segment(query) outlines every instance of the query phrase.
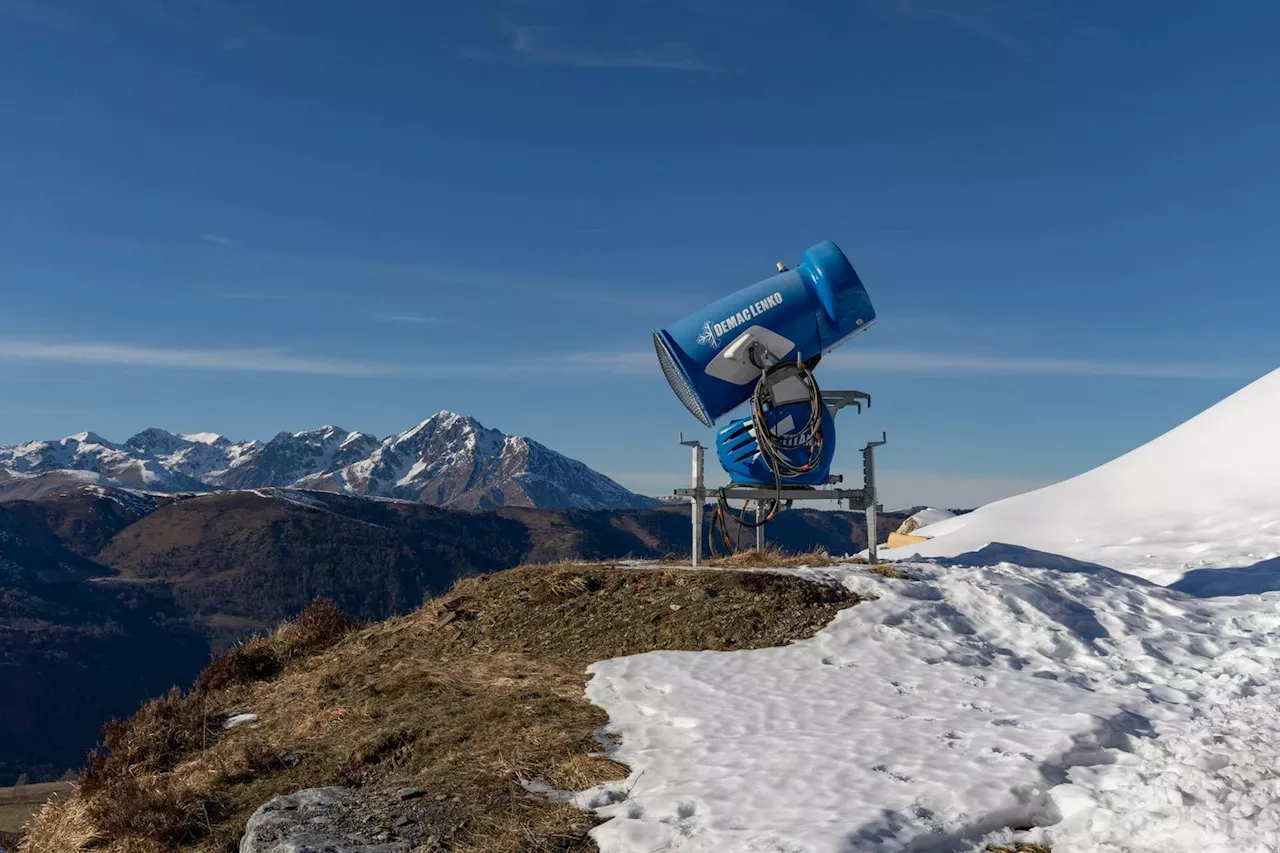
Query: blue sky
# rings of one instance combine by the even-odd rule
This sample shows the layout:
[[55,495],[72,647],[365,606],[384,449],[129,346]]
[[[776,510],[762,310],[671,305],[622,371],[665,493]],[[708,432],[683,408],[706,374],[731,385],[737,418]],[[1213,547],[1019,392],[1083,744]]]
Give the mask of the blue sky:
[[769,273],[821,238],[838,242],[862,274],[881,320],[819,369],[822,384],[871,392],[871,412],[841,415],[838,466],[856,477],[860,444],[885,429],[886,502],[974,503],[1080,472],[1144,442],[1280,364],[1275,324],[1280,312],[1280,123],[1276,4],[963,0],[503,2],[284,2],[280,0],[0,0],[0,444],[91,429],[118,441],[147,426],[260,438],[327,423],[389,435],[444,407],[543,442],[648,493],[684,484],[688,460],[676,433],[709,437],[668,390],[652,355],[649,332]]

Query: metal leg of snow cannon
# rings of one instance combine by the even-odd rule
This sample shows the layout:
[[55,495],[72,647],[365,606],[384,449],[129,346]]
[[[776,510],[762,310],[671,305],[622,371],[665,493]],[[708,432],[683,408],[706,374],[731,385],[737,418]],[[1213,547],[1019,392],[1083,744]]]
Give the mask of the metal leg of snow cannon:
[[[887,437],[883,432],[881,440],[868,443],[863,449],[864,465],[864,487],[860,489],[842,489],[837,486],[843,479],[842,475],[831,476],[827,488],[797,487],[778,488],[760,485],[730,485],[713,490],[718,500],[729,502],[743,501],[756,503],[756,520],[760,519],[765,506],[777,501],[785,508],[797,501],[834,501],[855,511],[860,510],[866,513],[870,562],[877,561],[877,545],[876,516],[880,507],[877,498],[874,462],[874,448],[887,443]],[[697,441],[685,441],[681,433],[680,444],[693,448],[693,487],[676,489],[675,496],[690,498],[693,502],[692,518],[693,530],[693,565],[697,567],[700,555],[702,534],[702,511],[710,492],[705,486],[703,474],[703,446]],[[757,528],[757,548],[763,548],[765,541],[761,526]]]
[[[704,447],[698,440],[686,441],[680,433],[680,444],[692,448],[692,487],[688,493],[691,499],[692,540],[691,545],[691,567],[698,568],[701,550],[703,513],[706,497],[704,474]],[[677,492],[684,493],[685,489]]]
[[756,541],[755,546],[757,551],[763,551],[765,542],[764,531],[764,525],[760,522],[764,514],[764,502],[757,502],[755,505],[755,512],[754,519],[757,525],[755,529],[755,534]]
[[868,541],[868,562],[873,565],[878,562],[878,547],[877,512],[879,508],[875,477],[874,448],[887,443],[887,435],[882,431],[882,440],[870,442],[862,449],[863,456],[864,478],[865,513]]

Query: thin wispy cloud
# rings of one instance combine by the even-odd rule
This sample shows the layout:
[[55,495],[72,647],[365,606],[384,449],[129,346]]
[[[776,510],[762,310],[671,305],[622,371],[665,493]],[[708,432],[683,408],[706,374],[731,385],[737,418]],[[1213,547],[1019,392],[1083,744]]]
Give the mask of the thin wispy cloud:
[[662,309],[678,315],[691,307],[687,294],[674,291],[660,290],[633,282],[568,280],[535,274],[499,272],[421,262],[393,262],[350,258],[256,253],[261,257],[268,257],[300,266],[397,281],[419,282],[425,284],[488,290],[496,293],[523,294],[535,293],[542,297],[575,302],[590,302],[628,308]]
[[1019,14],[1013,4],[983,0],[885,0],[880,4],[902,17],[941,24],[993,43],[1019,55],[1027,55],[1032,51],[1024,36],[1018,33],[1016,22],[1013,18]]
[[392,315],[374,315],[373,319],[381,322],[414,325],[436,325],[444,322],[441,318],[430,316],[406,314],[396,314]]
[[239,245],[236,241],[226,236],[215,233],[203,233],[198,235],[198,239],[205,242],[225,247],[233,247]]
[[150,367],[165,369],[185,369],[337,375],[374,375],[401,366],[347,362],[295,354],[275,349],[241,349],[209,350],[92,342],[46,342],[23,340],[0,340],[0,359],[89,366]]
[[659,366],[653,351],[623,351],[621,352],[583,352],[560,356],[558,360],[567,371],[602,373],[621,376],[632,375],[652,375]]
[[35,407],[9,407],[0,410],[2,412],[13,415],[41,417],[47,416],[52,417],[73,416],[85,414],[84,410],[43,408]]
[[[0,339],[0,360],[82,365],[117,366],[360,377],[436,378],[441,377],[500,378],[514,374],[595,375],[647,377],[659,376],[657,361],[651,351],[603,351],[542,355],[513,355],[487,361],[432,362],[423,364],[354,360],[304,354],[277,348],[212,349],[168,347],[102,342],[55,342],[21,339]],[[1043,375],[1162,379],[1253,379],[1275,367],[1271,364],[1154,362],[1133,362],[1004,355],[985,355],[907,350],[847,350],[827,355],[822,362],[828,372],[937,375]],[[429,318],[403,319],[399,322],[415,322]]]
[[[1008,355],[972,354],[939,351],[846,349],[825,356],[822,363],[827,370],[854,371],[865,373],[939,375],[992,375],[1007,374],[1081,376],[1107,376],[1121,378],[1185,379],[1254,379],[1275,365],[1230,363],[1134,362]],[[564,363],[618,375],[649,374],[656,370],[656,359],[652,351],[581,353],[563,357]]]
[[[513,272],[414,260],[384,260],[366,257],[325,253],[307,254],[269,250],[235,240],[237,260],[262,262],[285,268],[282,277],[322,273],[330,276],[340,274],[360,279],[363,288],[369,279],[485,291],[514,296],[536,294],[540,297],[576,303],[589,302],[631,309],[636,308],[678,316],[698,306],[686,291],[661,288],[643,280],[600,280],[578,274],[561,278],[551,273]],[[76,238],[71,244],[96,250],[147,251],[196,250],[197,243],[190,241],[176,243],[164,240],[111,237]],[[224,299],[287,299],[291,296],[232,292],[220,294]]]
[[[512,27],[511,53],[517,58],[530,62],[586,68],[629,68],[697,72],[717,71],[717,66],[698,55],[689,43],[672,41],[648,47],[611,50],[587,49],[574,44],[556,27],[523,25]],[[485,56],[473,52],[472,56]]]
[[432,361],[423,363],[370,361],[313,355],[274,348],[211,349],[155,346],[109,342],[56,342],[19,339],[0,339],[0,361],[8,361],[78,366],[124,367],[275,374],[296,374],[341,377],[428,379],[437,378],[500,379],[512,376],[610,374],[634,372],[629,364],[577,354],[513,356],[488,361],[468,360],[452,362]]
[[283,300],[289,298],[278,294],[249,293],[245,292],[228,292],[219,294],[222,298],[226,299],[242,301],[270,301]]
[[1260,369],[1258,365],[1219,363],[1159,362],[1135,362],[1012,355],[996,355],[917,351],[913,350],[864,350],[850,349],[825,356],[823,363],[868,372],[934,374],[1015,374],[1185,379],[1224,379],[1257,378]]

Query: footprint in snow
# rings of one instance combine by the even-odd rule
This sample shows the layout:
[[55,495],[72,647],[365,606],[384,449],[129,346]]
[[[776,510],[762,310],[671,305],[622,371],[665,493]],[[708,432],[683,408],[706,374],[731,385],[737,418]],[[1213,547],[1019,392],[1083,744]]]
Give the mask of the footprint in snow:
[[873,772],[881,773],[896,781],[906,784],[911,784],[914,780],[910,777],[892,770],[885,765],[877,765],[872,768]]
[[588,800],[587,805],[592,809],[598,809],[621,802],[625,801],[627,797],[626,793],[618,790],[606,789],[594,795]]

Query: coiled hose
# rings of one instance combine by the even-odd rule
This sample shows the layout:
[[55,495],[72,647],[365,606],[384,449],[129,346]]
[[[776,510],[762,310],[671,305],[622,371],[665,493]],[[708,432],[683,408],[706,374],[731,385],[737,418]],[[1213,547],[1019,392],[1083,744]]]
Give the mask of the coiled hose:
[[[746,521],[746,512],[749,501],[744,501],[742,510],[735,514],[728,505],[724,488],[718,491],[717,505],[711,521],[708,544],[713,557],[719,556],[715,541],[718,534],[727,552],[732,553],[740,549],[740,535],[743,528],[757,528],[772,520],[782,508],[782,478],[800,475],[811,471],[820,464],[824,447],[822,394],[810,365],[800,361],[777,362],[763,370],[752,396],[752,430],[761,453],[774,476],[776,497],[769,502],[769,510],[763,514],[758,511],[752,521]],[[792,373],[806,385],[809,395],[809,418],[803,427],[782,436],[777,435],[769,425],[768,414],[774,407],[772,389],[783,378],[785,373]],[[804,447],[808,452],[803,461],[794,464],[786,455]],[[736,523],[736,538],[730,538],[729,517]]]

